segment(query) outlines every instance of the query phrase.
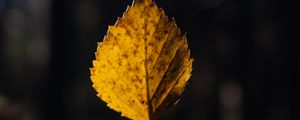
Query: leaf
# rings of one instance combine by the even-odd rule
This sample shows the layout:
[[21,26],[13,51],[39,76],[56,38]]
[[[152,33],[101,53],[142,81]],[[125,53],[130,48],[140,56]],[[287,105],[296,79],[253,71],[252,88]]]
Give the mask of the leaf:
[[98,44],[97,52],[95,54],[97,59],[92,62],[94,67],[90,69],[93,86],[98,93],[98,96],[112,109],[131,119],[146,120],[152,119],[175,104],[179,99],[189,79],[192,68],[192,60],[190,57],[186,35],[181,33],[174,20],[175,19],[169,20],[165,14],[163,9],[159,9],[155,3],[150,0],[136,0],[118,20],[114,26],[109,26],[107,34],[102,42]]

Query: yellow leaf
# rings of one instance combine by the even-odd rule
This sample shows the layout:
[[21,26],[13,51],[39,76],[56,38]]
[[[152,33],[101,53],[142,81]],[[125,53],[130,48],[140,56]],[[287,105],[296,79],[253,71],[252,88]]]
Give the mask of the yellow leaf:
[[96,58],[93,62],[94,67],[90,69],[93,86],[98,93],[98,96],[107,103],[108,107],[116,111],[121,113],[121,115],[131,119],[142,120],[150,120],[157,116],[162,112],[166,110],[178,101],[189,79],[192,68],[192,60],[190,57],[186,35],[181,33],[174,20],[169,20],[165,14],[163,9],[159,9],[153,1],[149,0],[136,0],[132,5],[128,7],[122,18],[119,18],[114,26],[109,26],[107,34],[104,38],[103,42],[99,43],[96,54]]

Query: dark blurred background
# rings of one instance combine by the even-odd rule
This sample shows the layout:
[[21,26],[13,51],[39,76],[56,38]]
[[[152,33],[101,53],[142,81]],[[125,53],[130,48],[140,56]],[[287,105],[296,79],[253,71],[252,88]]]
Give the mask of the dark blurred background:
[[[292,43],[294,30],[295,15],[293,2],[288,1],[270,0],[156,0],[160,7],[164,8],[169,17],[174,17],[179,27],[187,33],[192,56],[194,60],[192,76],[189,84],[180,102],[166,114],[162,116],[163,120],[284,120],[291,120],[292,97],[295,93],[291,91],[291,81],[295,75],[295,54]],[[97,120],[122,119],[119,114],[107,108],[105,103],[96,97],[96,93],[92,87],[89,71],[98,42],[101,41],[109,25],[113,25],[126,9],[127,5],[131,4],[132,0],[0,0],[0,120]]]

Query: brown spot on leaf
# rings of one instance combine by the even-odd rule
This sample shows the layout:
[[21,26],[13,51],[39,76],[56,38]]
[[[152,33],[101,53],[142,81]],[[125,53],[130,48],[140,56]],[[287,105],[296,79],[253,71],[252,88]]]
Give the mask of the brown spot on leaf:
[[148,31],[144,34],[148,36],[149,34],[150,36],[150,32]]
[[132,71],[132,69],[129,65],[127,68],[128,71]]
[[148,79],[149,80],[153,80],[155,78],[153,76],[149,76]]
[[122,56],[127,59],[129,57],[127,53],[124,53]]
[[154,7],[154,4],[152,3],[151,2],[150,7]]
[[147,63],[153,63],[153,57],[150,56],[147,61]]
[[106,67],[104,63],[103,65],[102,63],[101,68],[105,68]]
[[135,72],[139,72],[140,70],[138,66],[135,66],[134,69]]
[[149,41],[149,46],[153,46],[152,47],[154,46],[154,42],[152,40],[150,43]]
[[137,51],[138,52],[135,48],[133,51],[134,56],[135,55],[137,55]]
[[168,34],[168,30],[165,29],[163,32],[165,33],[163,34]]
[[109,59],[107,62],[111,65],[112,63]]
[[138,44],[134,44],[135,48],[138,48],[140,46]]
[[159,40],[160,37],[159,36],[155,36],[155,39],[158,40]]

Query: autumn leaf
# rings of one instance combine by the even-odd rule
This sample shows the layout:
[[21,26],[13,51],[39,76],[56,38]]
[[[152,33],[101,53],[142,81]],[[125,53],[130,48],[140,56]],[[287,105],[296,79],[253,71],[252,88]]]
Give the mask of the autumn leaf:
[[190,49],[189,51],[186,35],[181,33],[174,20],[175,19],[169,20],[165,14],[163,9],[159,9],[157,5],[152,0],[135,0],[132,5],[128,7],[121,19],[120,17],[114,26],[109,26],[107,34],[104,38],[103,42],[99,43],[96,54],[96,58],[93,62],[94,67],[90,69],[93,86],[98,93],[98,97],[105,101],[110,108],[121,113],[121,115],[131,119],[142,120],[150,120],[157,116],[164,111],[175,104],[179,99],[189,79],[192,68],[192,60],[190,57]]

